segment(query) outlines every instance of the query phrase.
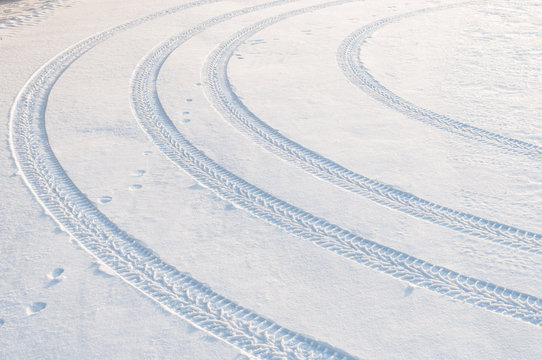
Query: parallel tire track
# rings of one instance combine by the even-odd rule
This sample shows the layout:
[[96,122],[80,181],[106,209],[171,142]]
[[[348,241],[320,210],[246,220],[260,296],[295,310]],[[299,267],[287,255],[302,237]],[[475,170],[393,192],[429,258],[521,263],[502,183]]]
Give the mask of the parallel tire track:
[[[542,325],[542,299],[461,274],[360,237],[350,232],[287,203],[248,183],[220,166],[189,142],[178,130],[167,115],[159,100],[156,87],[157,76],[165,60],[172,51],[208,26],[214,23],[212,19],[174,36],[159,45],[142,59],[134,72],[132,80],[132,104],[135,115],[140,125],[162,152],[173,162],[183,169],[200,183],[210,189],[222,198],[258,217],[292,234],[308,240],[335,253],[409,283],[494,312],[511,316],[536,325]],[[341,0],[290,11],[262,21],[256,26],[270,25],[291,17],[327,7],[343,4],[354,0]]]
[[365,26],[348,36],[339,47],[337,53],[337,60],[340,67],[350,82],[381,103],[411,118],[460,136],[483,143],[491,145],[510,152],[527,156],[536,160],[542,160],[542,147],[520,140],[508,137],[469,125],[416,105],[402,98],[385,87],[374,78],[363,64],[360,58],[361,47],[364,41],[376,31],[386,25],[407,18],[426,13],[450,8],[450,6],[443,6],[410,12],[378,20]]
[[185,319],[193,325],[234,346],[250,357],[266,359],[353,359],[355,358],[336,348],[287,329],[244,308],[214,292],[208,287],[163,261],[150,249],[144,247],[140,242],[117,227],[88,200],[72,182],[56,158],[49,144],[45,128],[44,113],[50,91],[61,74],[77,59],[96,45],[119,32],[160,16],[215,1],[201,0],[153,14],[115,27],[78,43],[56,56],[35,73],[19,93],[13,105],[10,120],[10,142],[13,154],[26,183],[44,208],[66,232],[73,236],[84,249],[116,272],[120,278],[152,299],[169,311]]
[[[272,153],[321,179],[383,205],[410,215],[454,230],[532,253],[542,254],[542,235],[524,230],[495,221],[486,219],[440,205],[354,172],[327,158],[293,141],[279,133],[251,112],[234,92],[228,77],[227,70],[230,59],[240,45],[255,33],[274,23],[272,22],[261,22],[238,32],[220,45],[209,57],[203,73],[208,77],[203,83],[208,97],[217,111],[234,126]],[[428,8],[418,12],[427,12]]]

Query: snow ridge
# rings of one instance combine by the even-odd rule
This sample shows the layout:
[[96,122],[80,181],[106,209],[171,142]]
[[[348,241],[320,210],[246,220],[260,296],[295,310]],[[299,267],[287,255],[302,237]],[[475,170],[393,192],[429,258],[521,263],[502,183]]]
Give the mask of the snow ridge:
[[542,254],[542,235],[524,230],[508,225],[440,205],[354,172],[327,158],[287,138],[268,125],[248,109],[235,93],[228,78],[227,69],[229,61],[238,47],[248,38],[274,22],[263,21],[238,32],[220,45],[209,57],[203,72],[207,79],[203,82],[207,97],[218,112],[235,127],[272,153],[325,181],[374,201],[381,205],[442,226],[503,245],[533,253]]
[[149,15],[113,28],[82,41],[69,48],[52,59],[34,74],[19,93],[13,105],[10,118],[10,145],[18,167],[27,185],[44,208],[66,232],[70,234],[84,249],[118,274],[120,278],[152,299],[169,311],[185,319],[195,326],[236,347],[252,358],[277,359],[356,359],[350,355],[327,344],[286,329],[223,297],[190,276],[165,263],[150,249],[146,248],[137,240],[120,229],[95,207],[79,190],[64,171],[51,149],[46,133],[44,113],[50,91],[59,77],[75,60],[96,45],[121,31],[163,15],[212,2],[216,0],[200,0]]
[[[216,21],[212,19],[174,36],[159,45],[142,59],[135,70],[132,79],[132,104],[135,115],[140,125],[162,152],[173,162],[183,169],[196,180],[222,198],[249,212],[253,215],[290,233],[310,241],[337,254],[406,282],[497,313],[514,317],[538,326],[542,325],[542,299],[461,274],[360,237],[349,231],[283,201],[250,184],[220,166],[198,149],[183,136],[168,117],[160,102],[156,87],[157,77],[162,65],[171,52],[183,43],[202,30],[202,26],[209,26]],[[327,7],[344,4],[356,0],[339,0],[287,12],[264,20],[253,25],[254,29],[273,24],[291,17]]]
[[508,137],[469,125],[416,105],[402,98],[385,87],[374,78],[360,60],[361,47],[364,41],[376,31],[386,25],[406,18],[430,12],[447,9],[455,5],[423,9],[378,20],[363,27],[348,36],[342,43],[337,51],[337,60],[340,67],[350,82],[378,101],[392,109],[400,112],[411,118],[474,141],[494,146],[509,152],[527,156],[536,160],[542,159],[542,147],[520,140]]

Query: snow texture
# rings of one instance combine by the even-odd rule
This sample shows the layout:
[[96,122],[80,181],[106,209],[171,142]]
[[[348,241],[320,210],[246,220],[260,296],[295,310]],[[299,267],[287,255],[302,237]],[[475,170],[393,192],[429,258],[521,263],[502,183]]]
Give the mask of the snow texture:
[[162,0],[147,2],[0,0],[1,108],[4,115],[0,183],[3,193],[0,209],[0,272],[0,358],[43,359],[147,358],[264,359],[471,359],[539,359],[542,355],[542,227],[538,218],[542,208],[542,130],[540,126],[542,3],[503,0],[458,2],[428,0],[379,2],[371,0]]

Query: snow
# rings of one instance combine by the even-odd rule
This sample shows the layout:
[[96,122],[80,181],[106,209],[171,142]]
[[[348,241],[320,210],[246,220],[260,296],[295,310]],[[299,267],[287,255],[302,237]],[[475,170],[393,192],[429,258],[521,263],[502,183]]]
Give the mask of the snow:
[[[419,0],[407,2],[301,0],[276,2],[224,0],[192,5],[184,0],[113,2],[101,0],[34,1],[35,9],[47,2],[47,11],[31,11],[32,0],[0,1],[0,13],[32,18],[0,27],[2,137],[0,223],[0,359],[181,358],[228,359],[284,357],[309,358],[311,354],[377,359],[539,359],[542,355],[542,269],[540,265],[542,192],[540,108],[541,3],[505,1],[468,3],[442,8],[450,2]],[[483,136],[469,138],[432,125],[395,108],[351,77],[341,60],[341,44],[366,25],[398,15],[369,34],[353,57],[388,92],[417,107],[533,146],[519,149],[489,143]],[[378,185],[367,188],[353,184],[355,173],[393,187],[382,196]],[[89,39],[88,50],[64,52],[68,47],[101,32],[107,36]],[[434,264],[472,278],[440,278]],[[365,238],[391,250],[357,249]],[[155,16],[119,29],[113,27],[151,14]],[[185,292],[188,276],[203,284]],[[431,266],[402,261],[402,252]],[[52,67],[40,83],[32,74],[46,71],[49,60]],[[283,330],[275,332],[257,316],[270,320]],[[230,302],[223,307],[206,286]],[[421,200],[401,206],[409,193]],[[481,221],[464,220],[460,214],[475,214]],[[27,150],[22,144],[26,137],[38,150]],[[177,275],[162,273],[170,265],[178,269]],[[47,166],[47,177],[31,161]],[[334,233],[330,223],[352,234]],[[231,306],[242,306],[247,312],[230,312]],[[73,62],[55,56],[73,53]],[[186,316],[188,309],[197,309],[198,317]],[[167,14],[160,10],[188,4]],[[416,207],[426,199],[436,206]],[[496,222],[486,228],[483,218]]]

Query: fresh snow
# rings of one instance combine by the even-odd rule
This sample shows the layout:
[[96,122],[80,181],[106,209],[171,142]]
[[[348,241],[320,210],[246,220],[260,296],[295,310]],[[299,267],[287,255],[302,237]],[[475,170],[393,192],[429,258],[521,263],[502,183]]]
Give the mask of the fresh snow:
[[542,227],[538,218],[542,208],[542,110],[538,100],[542,94],[542,4],[538,1],[475,1],[471,2],[342,0],[171,0],[116,2],[101,0],[0,0],[1,92],[2,134],[0,224],[0,359],[179,359],[315,359],[539,359],[542,355]]

